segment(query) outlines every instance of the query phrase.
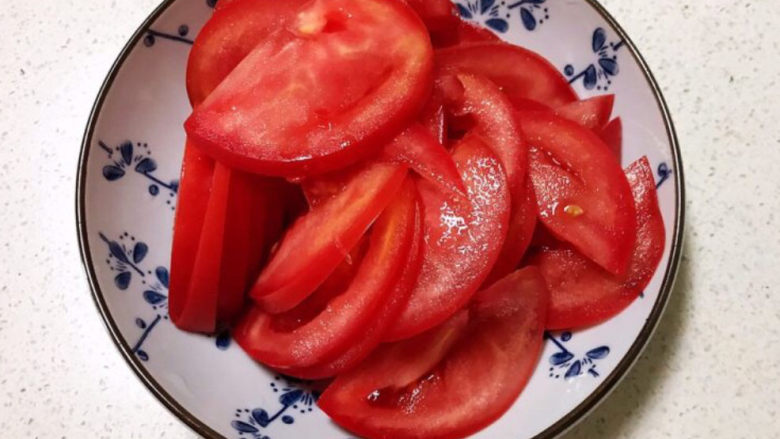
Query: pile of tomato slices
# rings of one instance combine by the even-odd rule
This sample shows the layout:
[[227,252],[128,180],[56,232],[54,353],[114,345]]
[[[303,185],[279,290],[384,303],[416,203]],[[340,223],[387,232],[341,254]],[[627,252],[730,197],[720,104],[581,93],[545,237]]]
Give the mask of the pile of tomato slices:
[[614,96],[606,95],[580,100],[565,78],[540,54],[499,41],[492,33],[461,21],[449,0],[221,0],[191,49],[186,81],[193,110],[185,125],[187,135],[174,231],[169,302],[170,319],[181,329],[205,334],[231,327],[234,339],[255,360],[281,373],[305,379],[328,381],[318,405],[339,425],[366,438],[451,438],[469,436],[499,418],[515,401],[536,367],[545,331],[597,325],[627,308],[646,286],[661,260],[665,239],[652,170],[644,157],[621,169],[622,123],[612,116]]

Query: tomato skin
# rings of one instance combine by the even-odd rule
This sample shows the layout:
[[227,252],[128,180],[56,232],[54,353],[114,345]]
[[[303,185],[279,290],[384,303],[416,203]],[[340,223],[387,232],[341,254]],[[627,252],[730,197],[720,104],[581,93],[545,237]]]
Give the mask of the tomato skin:
[[463,71],[484,76],[497,84],[513,103],[528,99],[543,103],[552,107],[557,107],[577,100],[577,96],[567,81],[547,60],[536,53],[520,47],[504,43],[474,43],[436,50],[436,62],[439,69]]
[[190,302],[189,289],[209,197],[214,166],[214,162],[188,143],[185,147],[184,159],[182,167],[175,218],[173,244],[172,249],[169,294],[169,311],[172,321],[183,329],[203,327],[185,316],[191,313],[187,310],[194,306],[194,301]]
[[[544,282],[536,268],[530,267],[516,272],[476,295],[468,311],[468,323],[464,330],[458,315],[444,325],[410,339],[380,347],[359,367],[336,378],[323,393],[318,404],[338,425],[356,434],[370,439],[411,438],[449,439],[465,437],[482,429],[497,419],[510,408],[532,375],[542,349],[544,324],[548,298]],[[428,361],[427,352],[434,352],[432,361]]]
[[267,312],[280,313],[291,309],[300,303],[318,287],[339,264],[373,222],[390,202],[400,187],[407,173],[406,167],[391,164],[377,163],[365,168],[354,177],[341,193],[301,217],[287,232],[278,249],[255,283],[250,293],[251,297]]
[[631,304],[648,284],[662,258],[665,242],[665,230],[657,198],[652,170],[644,157],[629,166],[626,170],[635,201],[638,223],[637,239],[629,264],[627,273],[621,276],[612,275],[566,245],[542,248],[531,262],[537,264],[546,280],[551,296],[547,327],[553,330],[575,328],[594,325],[610,318],[619,313]]
[[558,238],[571,244],[590,259],[614,274],[625,273],[636,237],[636,214],[629,184],[620,166],[606,145],[591,131],[575,123],[553,115],[539,112],[522,113],[522,129],[530,148],[530,161],[529,172],[537,200],[539,219]]
[[[454,147],[453,158],[467,189],[468,200],[453,198],[425,180],[417,182],[425,215],[424,230],[426,246],[420,275],[406,307],[384,339],[391,341],[410,337],[440,324],[465,305],[487,276],[505,240],[510,208],[509,192],[504,171],[498,159],[477,136],[467,136]],[[459,270],[451,270],[456,265]]]
[[199,33],[195,40],[189,56],[187,68],[187,89],[191,104],[194,108],[204,101],[208,96],[252,50],[256,45],[268,37],[273,31],[283,28],[294,19],[297,10],[309,0],[287,0],[283,2],[277,2],[250,0],[220,0],[216,7],[215,12]]
[[431,45],[423,24],[408,6],[393,0],[315,0],[301,10],[287,32],[281,31],[257,45],[192,114],[185,124],[188,134],[198,146],[216,159],[238,169],[273,176],[309,176],[343,168],[376,152],[388,138],[392,138],[414,119],[430,94],[433,59]]
[[384,157],[391,161],[396,161],[407,165],[421,176],[445,190],[459,196],[465,196],[466,189],[451,156],[444,146],[431,136],[429,132],[419,124],[413,124],[387,145],[384,150]]
[[598,133],[600,137],[610,149],[616,157],[619,163],[622,159],[622,122],[620,116],[611,121]]
[[248,354],[258,361],[282,372],[303,368],[330,361],[347,351],[352,342],[360,338],[373,323],[375,318],[391,300],[397,278],[403,271],[413,245],[413,238],[416,232],[417,200],[414,184],[409,180],[399,194],[381,215],[372,231],[368,250],[347,290],[329,301],[325,309],[310,320],[291,330],[276,326],[274,320],[285,319],[285,315],[273,316],[255,308],[240,322],[234,334],[237,341]]
[[555,113],[559,116],[577,123],[584,127],[594,131],[598,131],[605,127],[610,119],[614,104],[614,94],[609,94],[592,97],[588,99],[575,101],[555,109]]

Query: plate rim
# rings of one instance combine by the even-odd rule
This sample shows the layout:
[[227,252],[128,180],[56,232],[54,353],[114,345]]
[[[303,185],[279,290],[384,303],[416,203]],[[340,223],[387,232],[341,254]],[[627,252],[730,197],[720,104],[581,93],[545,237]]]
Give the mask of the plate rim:
[[[658,296],[644,325],[624,356],[611,373],[579,404],[532,439],[552,439],[560,436],[585,418],[610,395],[640,357],[656,329],[667,306],[677,278],[683,247],[685,212],[685,195],[684,172],[679,142],[671,115],[661,89],[644,58],[633,41],[612,15],[596,0],[585,0],[609,25],[625,43],[651,89],[663,119],[674,162],[675,202],[675,219],[669,260]],[[130,54],[144,36],[149,27],[178,0],[163,0],[137,28],[112,64],[101,86],[91,109],[82,140],[77,166],[75,201],[78,242],[81,261],[86,273],[91,295],[102,320],[114,344],[133,372],[158,401],[186,425],[200,435],[210,438],[225,438],[187,410],[160,385],[132,352],[131,348],[123,336],[109,309],[99,285],[89,246],[86,219],[86,169],[97,122],[108,94],[119,71]]]

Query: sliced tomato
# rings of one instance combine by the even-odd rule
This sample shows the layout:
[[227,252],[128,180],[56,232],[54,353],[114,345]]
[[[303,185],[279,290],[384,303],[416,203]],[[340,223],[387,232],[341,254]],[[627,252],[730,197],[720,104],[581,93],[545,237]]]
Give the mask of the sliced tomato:
[[313,380],[326,378],[335,376],[353,368],[368,356],[380,343],[386,332],[393,324],[405,305],[418,278],[423,255],[422,228],[422,211],[418,207],[415,225],[415,232],[407,261],[393,288],[390,298],[375,317],[372,323],[346,351],[333,360],[305,368],[286,370],[286,374],[305,379]]
[[191,104],[195,107],[204,101],[207,97],[250,52],[259,43],[268,38],[271,33],[284,27],[295,18],[297,10],[309,0],[287,0],[283,2],[248,0],[220,0],[214,13],[199,33],[190,52],[187,69],[187,89]]
[[510,408],[532,375],[542,349],[544,324],[548,298],[544,282],[536,268],[530,267],[516,272],[476,295],[469,311],[467,327],[463,323],[465,315],[461,314],[444,325],[411,339],[381,347],[353,371],[340,375],[328,386],[318,402],[319,407],[339,425],[353,433],[370,439],[413,438],[447,439],[465,437],[482,429],[497,419]]
[[457,23],[446,28],[431,32],[431,40],[435,48],[442,48],[451,47],[457,45],[485,42],[499,42],[502,40],[489,30],[458,18]]
[[454,84],[452,79],[444,77],[437,78],[437,84],[444,96],[447,112],[458,118],[466,118],[470,120],[462,122],[468,131],[478,134],[501,160],[511,191],[518,194],[524,191],[523,185],[527,167],[527,151],[518,122],[511,104],[499,87],[482,76],[460,73],[455,76],[460,85]]
[[179,298],[177,303],[169,304],[169,310],[172,321],[181,329],[194,332],[211,333],[215,331],[220,311],[225,309],[224,305],[220,308],[220,292],[222,280],[221,274],[223,269],[223,256],[229,201],[231,171],[225,167],[217,165],[214,170],[211,182],[211,189],[203,219],[202,229],[199,236],[197,248],[186,294]]
[[[311,319],[292,329],[286,322],[290,318],[284,314],[275,316],[255,308],[240,322],[234,334],[237,341],[250,356],[262,363],[281,371],[303,368],[332,360],[349,349],[369,328],[385,306],[393,300],[390,296],[393,292],[396,280],[403,271],[413,244],[413,240],[416,230],[417,197],[413,182],[409,181],[379,219],[372,230],[369,247],[352,282],[347,290],[328,301],[324,309]],[[297,315],[300,311],[295,309],[290,312]]]
[[513,104],[517,110],[521,111],[540,111],[553,112],[553,109],[546,105],[542,103],[529,99],[517,99],[513,101]]
[[462,85],[462,95],[459,88],[451,85],[444,87],[445,100],[449,102],[447,109],[457,117],[469,117],[474,120],[466,124],[467,131],[479,134],[500,158],[506,172],[511,198],[511,212],[506,242],[487,282],[491,283],[505,276],[516,268],[529,244],[535,225],[535,207],[531,209],[533,197],[529,192],[530,187],[526,183],[527,159],[527,149],[512,105],[497,86],[485,78],[468,74],[458,74],[457,78]]
[[388,204],[401,185],[407,173],[405,166],[378,163],[369,166],[357,174],[340,193],[303,216],[288,230],[276,252],[255,283],[250,293],[252,298],[262,306],[265,311],[277,313],[289,310],[299,304],[327,278],[356,244],[360,238]]
[[315,0],[303,8],[290,26],[290,32],[281,32],[257,45],[203,103],[195,109],[185,124],[188,133],[196,144],[217,159],[236,168],[262,174],[284,176],[308,176],[342,168],[379,150],[385,140],[398,134],[406,124],[416,117],[430,93],[432,68],[432,48],[425,28],[413,11],[403,3],[392,0]]
[[425,246],[421,272],[410,299],[403,312],[385,337],[386,340],[397,340],[418,334],[443,322],[466,304],[487,276],[494,263],[505,240],[510,208],[509,192],[505,175],[498,159],[486,145],[475,136],[466,136],[456,146],[452,155],[467,189],[468,200],[451,196],[425,180],[419,181],[418,185],[425,215],[424,228]]
[[[171,263],[171,271],[169,289],[169,311],[172,321],[184,330],[201,326],[187,316],[194,312],[189,310],[197,305],[198,299],[190,300],[189,290],[202,229],[211,189],[214,161],[187,143],[185,150],[181,173],[175,219]],[[213,302],[214,312],[216,314],[216,302]]]
[[496,83],[513,103],[527,98],[554,107],[558,107],[577,100],[577,96],[565,78],[544,58],[536,53],[520,47],[503,43],[475,43],[436,50],[436,61],[439,68],[447,70],[459,70],[482,75]]
[[600,137],[617,158],[618,162],[621,162],[622,158],[622,120],[618,117],[609,122],[599,133]]
[[364,168],[361,164],[356,164],[345,169],[332,172],[303,180],[300,184],[304,195],[310,209],[315,209],[320,205],[341,193],[344,189]]
[[555,113],[559,116],[572,121],[576,122],[584,127],[597,131],[606,126],[610,119],[614,104],[614,94],[608,94],[577,101],[561,106],[555,109]]
[[386,146],[384,150],[384,156],[389,160],[406,164],[417,173],[443,189],[459,196],[465,196],[466,189],[450,154],[425,128],[418,124],[413,124]]
[[551,296],[547,327],[551,329],[566,329],[594,325],[614,316],[631,304],[648,284],[662,258],[665,242],[665,229],[658,203],[652,171],[645,157],[631,164],[625,172],[631,185],[637,212],[638,236],[629,264],[628,272],[621,276],[612,275],[583,256],[575,250],[565,245],[542,249],[535,257],[532,262],[537,264],[546,280]]
[[582,253],[612,273],[617,274],[625,273],[636,237],[636,218],[633,200],[628,182],[619,164],[606,145],[591,131],[575,123],[551,114],[529,112],[522,114],[522,129],[530,148],[530,159],[529,174],[534,187],[540,219],[555,236],[572,244]]
[[513,202],[506,240],[490,274],[483,285],[488,286],[501,279],[516,269],[526,253],[533,239],[537,223],[537,207],[533,188],[527,179],[525,189],[518,203]]

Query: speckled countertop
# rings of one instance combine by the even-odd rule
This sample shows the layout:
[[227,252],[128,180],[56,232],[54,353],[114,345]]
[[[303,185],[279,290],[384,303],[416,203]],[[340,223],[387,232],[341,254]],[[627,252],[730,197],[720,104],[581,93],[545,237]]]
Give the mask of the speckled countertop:
[[[780,282],[780,64],[780,2],[773,0],[743,1],[605,0],[605,5],[625,27],[647,59],[663,89],[676,123],[687,171],[687,235],[678,284],[659,329],[642,357],[616,392],[565,438],[772,438],[780,435],[780,367],[780,299],[776,296]],[[165,410],[130,371],[109,339],[90,297],[76,242],[74,198],[76,162],[83,129],[98,88],[118,52],[138,24],[155,6],[158,0],[60,1],[5,2],[0,13],[0,254],[0,437],[98,438],[194,437],[192,432]]]

